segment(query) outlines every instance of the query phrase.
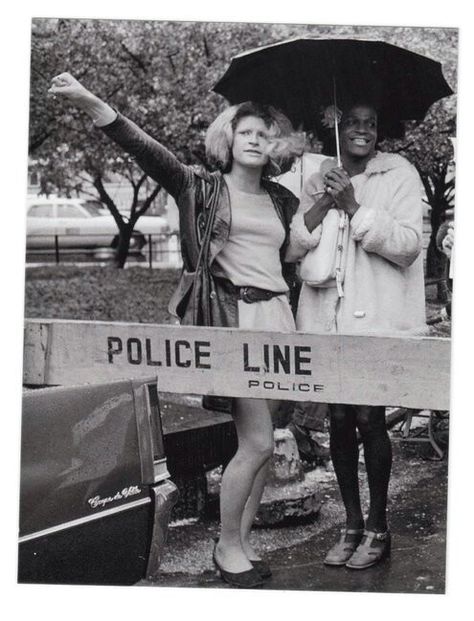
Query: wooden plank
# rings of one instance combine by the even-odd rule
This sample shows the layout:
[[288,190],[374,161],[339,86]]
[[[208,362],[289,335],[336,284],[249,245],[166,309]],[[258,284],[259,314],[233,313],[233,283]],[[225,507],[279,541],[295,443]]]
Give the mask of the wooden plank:
[[[289,334],[218,328],[203,328],[162,325],[50,320],[27,320],[28,349],[25,353],[25,383],[54,385],[61,384],[98,383],[123,378],[144,378],[159,376],[159,390],[178,393],[190,393],[322,402],[399,406],[412,408],[449,409],[450,340],[437,338],[337,335]],[[45,329],[48,333],[46,356],[36,354],[36,348],[43,349]]]
[[47,364],[49,323],[44,322],[35,322],[27,321],[24,330],[24,345],[23,350],[24,354],[23,365],[23,382],[27,385],[42,385],[47,384],[46,374]]

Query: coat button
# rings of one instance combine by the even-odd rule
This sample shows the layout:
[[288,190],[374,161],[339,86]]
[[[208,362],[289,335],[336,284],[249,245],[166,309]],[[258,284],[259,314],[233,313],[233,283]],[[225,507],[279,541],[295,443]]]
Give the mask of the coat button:
[[358,311],[354,311],[354,317],[358,318],[362,318],[365,317],[366,314],[365,311],[359,310]]
[[217,294],[216,293],[215,291],[211,291],[210,295],[210,299],[215,299]]

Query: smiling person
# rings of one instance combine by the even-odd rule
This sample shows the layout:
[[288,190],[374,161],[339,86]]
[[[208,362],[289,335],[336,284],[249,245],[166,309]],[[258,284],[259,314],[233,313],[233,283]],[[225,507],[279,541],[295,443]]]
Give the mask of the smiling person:
[[[289,239],[289,225],[299,202],[286,188],[268,179],[290,167],[295,154],[301,152],[301,139],[295,135],[287,118],[275,109],[248,102],[227,108],[209,127],[206,137],[206,152],[209,162],[217,165],[217,172],[212,173],[182,164],[172,153],[126,118],[90,92],[67,72],[53,78],[50,93],[67,99],[90,116],[96,126],[134,157],[145,173],[162,185],[175,199],[179,208],[180,230],[184,268],[178,288],[170,304],[170,311],[186,323],[192,323],[191,288],[201,246],[199,239],[205,235],[207,217],[213,203],[215,211],[210,237],[207,267],[212,273],[216,289],[202,300],[211,325],[289,332],[296,328],[288,297],[295,287],[295,269],[284,261]],[[238,450],[223,473],[221,488],[221,532],[212,557],[223,579],[234,586],[251,588],[261,585],[272,573],[250,544],[250,532],[263,492],[269,461],[273,453],[273,430],[269,403],[263,400],[234,399],[232,411],[238,438]]]
[[[298,305],[297,328],[305,332],[392,335],[413,335],[426,333],[422,243],[422,214],[421,181],[414,167],[400,155],[376,151],[379,137],[377,112],[373,105],[356,104],[343,111],[339,121],[341,160],[340,168],[332,158],[322,163],[321,171],[310,178],[304,188],[299,209],[292,223],[291,246],[293,259],[302,258],[320,243],[330,210],[337,209],[345,218],[345,225],[348,229],[344,251],[345,274],[340,288],[334,280],[321,286],[303,285]],[[392,459],[391,445],[385,422],[385,407],[338,404],[330,404],[330,451],[346,514],[346,523],[339,540],[325,556],[325,564],[360,569],[373,565],[389,554],[390,548],[390,535],[387,518],[387,499]],[[370,504],[366,522],[362,511],[359,492],[357,431],[362,441],[370,496]]]

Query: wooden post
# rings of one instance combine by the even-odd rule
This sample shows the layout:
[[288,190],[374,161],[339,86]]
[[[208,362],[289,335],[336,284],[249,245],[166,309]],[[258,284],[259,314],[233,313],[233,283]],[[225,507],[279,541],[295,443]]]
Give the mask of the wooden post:
[[60,262],[59,249],[59,239],[57,234],[56,233],[54,237],[55,245],[55,258],[56,264],[59,264]]

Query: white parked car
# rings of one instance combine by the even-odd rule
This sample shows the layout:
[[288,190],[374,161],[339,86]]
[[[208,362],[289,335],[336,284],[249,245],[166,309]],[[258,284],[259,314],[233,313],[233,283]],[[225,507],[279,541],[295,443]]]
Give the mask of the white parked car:
[[[27,203],[27,250],[54,250],[57,244],[59,249],[79,250],[96,249],[115,247],[118,235],[118,227],[111,214],[99,202],[80,199],[73,199],[53,197],[29,197]],[[165,233],[169,230],[166,219],[160,216],[141,216],[138,221],[130,245],[131,251],[140,251],[148,241],[146,236]]]

